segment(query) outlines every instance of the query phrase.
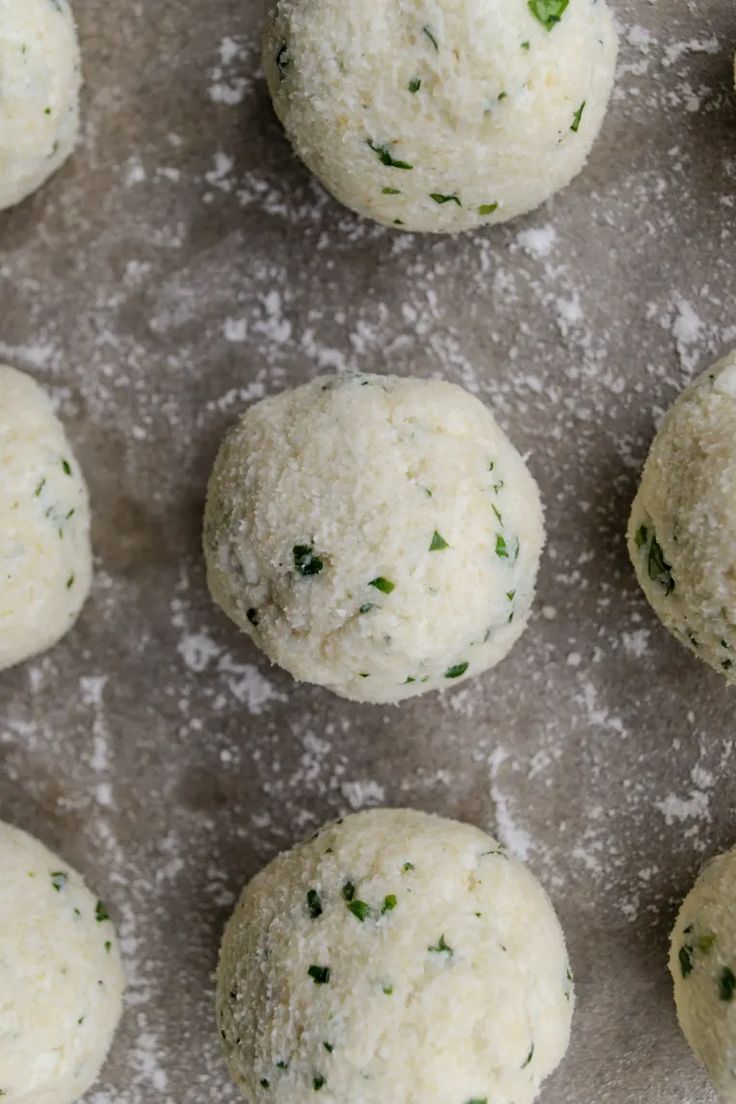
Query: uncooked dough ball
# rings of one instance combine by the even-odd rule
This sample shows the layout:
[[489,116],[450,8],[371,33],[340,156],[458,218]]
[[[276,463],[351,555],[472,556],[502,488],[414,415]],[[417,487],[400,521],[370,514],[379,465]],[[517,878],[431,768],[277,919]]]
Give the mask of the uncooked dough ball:
[[235,1082],[253,1104],[341,1104],[355,1100],[365,1104],[529,1104],[568,1048],[574,997],[563,932],[544,890],[524,865],[509,858],[495,840],[470,825],[409,810],[371,810],[327,826],[313,840],[275,858],[246,888],[224,934],[218,973],[217,1012],[225,1056]]
[[45,393],[28,375],[0,365],[0,599],[0,671],[51,647],[72,626],[90,590],[92,569],[88,496],[84,479],[61,426]]
[[205,522],[205,544],[210,589],[220,606],[271,658],[299,679],[328,687],[340,695],[358,701],[393,702],[434,689],[446,689],[495,665],[507,654],[528,620],[543,539],[543,519],[538,489],[525,464],[481,401],[447,382],[365,375],[323,378],[253,405],[223,443],[210,483]]
[[454,233],[511,219],[538,206],[580,172],[602,125],[614,79],[618,40],[605,0],[295,0],[274,0],[264,33],[264,66],[275,108],[298,154],[337,199],[363,216],[407,230]]
[[670,960],[678,1018],[682,1031],[697,1057],[711,1076],[724,1103],[736,1103],[736,850],[731,850],[708,863],[681,907],[672,936]]
[[16,204],[36,190],[60,167],[73,151],[79,131],[80,56],[74,20],[67,0],[0,0],[0,210]]
[[629,550],[641,587],[665,626],[689,649],[732,682],[736,682],[736,352],[702,375],[677,399],[652,444],[629,523]]
[[0,991],[3,1000],[0,1021],[0,1098],[3,1104],[72,1104],[96,1079],[108,1052],[121,1012],[124,979],[114,930],[104,904],[90,893],[78,872],[28,834],[0,822]]

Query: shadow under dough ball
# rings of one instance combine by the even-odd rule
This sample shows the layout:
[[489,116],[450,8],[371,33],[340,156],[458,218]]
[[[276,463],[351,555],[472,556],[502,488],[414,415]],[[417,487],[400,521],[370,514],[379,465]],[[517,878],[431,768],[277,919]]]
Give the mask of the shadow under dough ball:
[[544,536],[539,490],[525,463],[481,401],[448,382],[372,375],[321,378],[251,406],[223,442],[209,484],[204,533],[209,585],[215,600],[270,658],[300,680],[324,686],[351,700],[392,703],[432,690],[444,690],[499,663],[520,636],[528,620]]
[[315,838],[277,857],[246,886],[224,934],[217,977],[217,1016],[224,1052],[233,1078],[252,1104],[303,1104],[308,1101],[408,1104],[419,1100],[439,1104],[532,1104],[543,1081],[560,1063],[569,1043],[574,994],[562,929],[544,889],[523,864],[508,857],[495,840],[473,826],[411,810],[378,809],[359,813],[325,827]]
[[404,0],[274,0],[264,33],[263,63],[275,109],[298,155],[338,200],[361,215],[403,230],[454,233],[508,220],[537,207],[581,172],[601,127],[613,86],[618,40],[606,0],[429,0],[421,4]]
[[628,549],[641,587],[664,625],[691,651],[732,682],[736,682],[736,353],[732,353],[695,380],[676,400],[652,443],[629,520]]

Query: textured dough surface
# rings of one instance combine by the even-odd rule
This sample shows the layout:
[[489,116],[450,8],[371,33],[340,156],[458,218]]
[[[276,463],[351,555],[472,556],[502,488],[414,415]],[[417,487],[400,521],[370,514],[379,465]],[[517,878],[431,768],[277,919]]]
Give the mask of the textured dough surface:
[[681,907],[672,936],[669,966],[673,980],[678,1019],[687,1041],[712,1078],[723,1100],[729,1104],[736,1102],[736,850],[732,850],[708,862]]
[[736,681],[736,353],[731,354],[698,378],[675,402],[653,442],[632,509],[628,535],[629,551],[642,589],[665,626],[694,653],[732,682]]
[[470,825],[409,810],[370,810],[326,827],[311,841],[279,856],[248,884],[225,931],[218,972],[217,1013],[226,1058],[234,1080],[254,1104],[301,1104],[313,1098],[323,1104],[471,1104],[531,1104],[543,1079],[560,1063],[568,1045],[574,998],[563,933],[544,890],[523,864],[509,859],[494,839]]
[[77,141],[79,126],[80,56],[74,20],[67,0],[0,0],[0,209],[16,204],[38,189],[69,157]]
[[83,476],[47,395],[30,377],[11,368],[0,366],[0,567],[0,671],[53,646],[74,623],[90,590],[92,571],[88,493]]
[[337,199],[363,216],[408,230],[452,233],[507,220],[534,208],[571,181],[583,167],[601,127],[613,85],[618,39],[605,0],[571,0],[557,22],[546,23],[532,13],[531,6],[543,16],[561,5],[516,0],[274,0],[266,26],[262,59],[275,108],[298,154]]
[[89,892],[79,874],[30,835],[0,821],[0,1067],[0,1098],[4,1104],[72,1104],[96,1079],[107,1053],[122,1010],[123,975],[115,933],[104,905]]
[[480,400],[446,382],[372,375],[322,378],[253,405],[224,441],[210,483],[204,524],[209,586],[217,603],[272,659],[301,680],[326,686],[342,696],[360,701],[393,702],[433,689],[445,689],[500,662],[522,632],[528,619],[543,540],[543,518],[538,489],[524,462]]

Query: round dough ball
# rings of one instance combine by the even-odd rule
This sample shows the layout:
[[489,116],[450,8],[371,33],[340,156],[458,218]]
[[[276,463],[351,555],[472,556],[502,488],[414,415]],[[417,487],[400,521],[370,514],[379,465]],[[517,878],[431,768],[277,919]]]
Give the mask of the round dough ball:
[[3,1104],[71,1104],[97,1079],[121,1015],[124,980],[115,933],[103,903],[91,894],[78,873],[31,836],[0,821],[0,991],[2,995],[2,1029],[0,1033],[0,1096]]
[[678,1018],[682,1031],[695,1054],[712,1078],[724,1102],[736,1104],[736,850],[732,850],[708,862],[681,907],[672,936],[669,965],[674,984],[674,992]]
[[482,1104],[531,1104],[543,1080],[561,1061],[569,1042],[574,995],[562,929],[544,890],[523,864],[509,859],[493,838],[469,825],[409,810],[371,810],[327,826],[313,840],[277,857],[247,885],[224,934],[217,979],[217,1014],[226,1059],[235,1082],[253,1104],[301,1104],[314,1098],[322,1104],[340,1104],[353,1100],[366,1104]]
[[652,444],[632,510],[628,535],[629,551],[642,589],[665,626],[689,649],[732,682],[736,681],[736,352],[702,375],[676,400]]
[[223,443],[210,483],[205,522],[205,544],[210,590],[223,609],[272,659],[301,680],[325,686],[344,697],[365,702],[394,702],[434,689],[446,689],[497,664],[508,652],[527,624],[544,535],[539,491],[524,462],[480,400],[448,382],[366,375],[323,378],[253,405]]
[[0,210],[16,204],[38,189],[69,157],[77,141],[79,126],[80,56],[74,20],[67,0],[0,0]]
[[92,573],[89,507],[86,485],[63,430],[44,391],[30,377],[11,368],[0,366],[0,468],[4,474],[0,484],[0,671],[51,647],[67,632],[76,619],[89,592]]
[[605,0],[385,0],[274,0],[265,29],[263,63],[276,111],[300,157],[339,201],[363,216],[407,230],[453,233],[507,220],[535,208],[580,172],[602,125],[613,84],[618,40]]

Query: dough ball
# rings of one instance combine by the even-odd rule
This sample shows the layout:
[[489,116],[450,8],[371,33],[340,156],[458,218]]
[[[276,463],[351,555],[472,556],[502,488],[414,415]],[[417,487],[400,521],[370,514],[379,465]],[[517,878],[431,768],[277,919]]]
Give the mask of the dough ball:
[[223,443],[210,483],[205,522],[205,543],[210,591],[228,615],[275,661],[300,680],[318,684],[355,701],[394,702],[434,689],[446,689],[499,663],[522,632],[529,616],[543,539],[543,518],[538,489],[524,462],[480,400],[446,382],[366,375],[323,378],[253,405]]
[[67,0],[0,0],[0,210],[16,204],[38,189],[69,157],[77,141],[79,126],[80,56],[74,20]]
[[29,376],[0,365],[0,486],[0,671],[47,649],[59,640],[74,623],[90,590],[92,570],[89,509],[86,485],[63,430],[45,393]]
[[453,233],[507,220],[535,208],[581,171],[602,125],[614,79],[618,40],[605,0],[355,0],[273,0],[264,36],[264,67],[276,111],[300,157],[339,201],[367,218],[408,230]]
[[680,1027],[695,1054],[711,1076],[724,1102],[736,1103],[736,850],[731,850],[708,863],[681,907],[672,936],[669,966],[674,983],[674,993]]
[[523,864],[509,859],[495,841],[472,826],[408,810],[371,810],[327,826],[315,839],[275,858],[246,888],[224,934],[218,973],[217,1013],[225,1055],[233,1078],[253,1104],[343,1104],[347,1101],[374,1104],[426,1101],[435,1104],[531,1104],[544,1078],[560,1063],[568,1045],[574,998],[563,933],[544,890]]
[[689,649],[732,682],[736,681],[736,352],[699,377],[675,402],[652,444],[629,523],[629,550],[641,587],[665,626]]
[[2,1028],[0,1032],[0,1098],[3,1104],[69,1104],[81,1096],[96,1079],[107,1054],[121,1014],[124,979],[114,929],[103,903],[90,893],[78,872],[32,837],[0,821],[0,991],[2,995]]

